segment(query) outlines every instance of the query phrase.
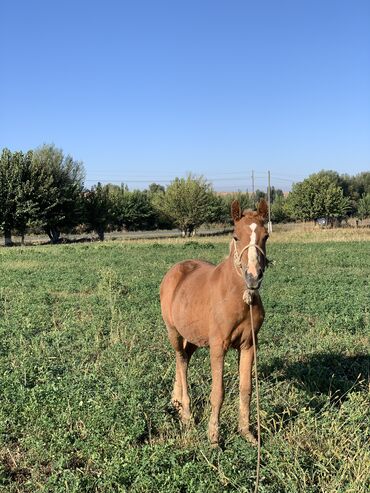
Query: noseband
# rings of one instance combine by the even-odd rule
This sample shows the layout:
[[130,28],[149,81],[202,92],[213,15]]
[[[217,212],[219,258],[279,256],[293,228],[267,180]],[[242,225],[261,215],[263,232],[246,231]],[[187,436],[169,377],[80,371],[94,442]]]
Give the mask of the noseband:
[[234,250],[234,264],[236,271],[240,277],[243,277],[242,270],[242,263],[241,261],[243,253],[251,247],[255,247],[265,258],[266,262],[266,266],[268,264],[268,260],[264,251],[258,245],[254,243],[250,243],[243,248],[240,253],[238,253],[237,248],[236,240],[234,239],[233,238]]

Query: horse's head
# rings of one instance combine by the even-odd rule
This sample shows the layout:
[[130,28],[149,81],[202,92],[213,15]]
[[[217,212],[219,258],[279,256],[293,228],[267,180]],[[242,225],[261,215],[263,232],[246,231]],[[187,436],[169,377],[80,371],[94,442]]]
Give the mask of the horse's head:
[[245,279],[247,289],[251,290],[255,290],[259,289],[267,263],[266,252],[266,241],[268,238],[268,234],[264,224],[268,214],[268,207],[266,201],[262,199],[257,206],[257,211],[246,210],[242,212],[238,200],[233,200],[231,207],[231,215],[234,222],[233,243],[234,261],[237,272]]

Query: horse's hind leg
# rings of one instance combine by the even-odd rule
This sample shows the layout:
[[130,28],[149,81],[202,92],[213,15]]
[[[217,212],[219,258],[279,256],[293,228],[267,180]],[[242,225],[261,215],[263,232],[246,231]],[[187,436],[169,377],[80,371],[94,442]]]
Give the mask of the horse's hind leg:
[[182,404],[182,383],[180,369],[180,363],[178,362],[177,351],[176,352],[176,371],[174,384],[171,401],[174,407],[180,412]]
[[176,351],[176,376],[174,388],[174,395],[179,392],[180,386],[181,384],[181,399],[179,408],[179,412],[182,420],[185,424],[189,422],[191,418],[190,403],[190,399],[188,389],[187,375],[189,362],[192,355],[196,349],[196,346],[184,340],[183,348]]
[[184,344],[184,340],[182,336],[178,332],[175,328],[168,324],[166,324],[167,328],[168,336],[170,342],[176,352],[176,371],[174,385],[171,402],[177,410],[180,410],[182,403],[182,382],[180,368],[180,363],[177,354],[183,350]]
[[190,400],[188,392],[187,375],[188,366],[190,359],[196,348],[196,346],[185,340],[174,327],[167,326],[169,339],[176,352],[176,372],[174,385],[171,402],[178,411],[183,422],[187,422],[191,419],[190,404]]

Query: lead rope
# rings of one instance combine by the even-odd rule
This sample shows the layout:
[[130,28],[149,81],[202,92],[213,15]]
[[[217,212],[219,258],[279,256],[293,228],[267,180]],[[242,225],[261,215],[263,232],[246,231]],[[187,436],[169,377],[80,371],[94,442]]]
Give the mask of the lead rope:
[[256,470],[255,493],[258,492],[260,471],[261,455],[261,443],[260,420],[260,415],[259,392],[258,376],[257,365],[257,354],[255,337],[253,320],[252,307],[253,296],[248,293],[247,297],[249,301],[246,301],[250,308],[250,314],[252,337],[254,358],[255,380],[256,397],[257,423],[257,461]]

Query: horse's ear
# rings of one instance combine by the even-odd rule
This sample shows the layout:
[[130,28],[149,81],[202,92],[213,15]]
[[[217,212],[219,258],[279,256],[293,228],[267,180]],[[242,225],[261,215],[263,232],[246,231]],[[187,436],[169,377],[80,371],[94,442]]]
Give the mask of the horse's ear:
[[233,200],[232,204],[231,205],[231,216],[234,222],[234,223],[238,221],[241,218],[242,214],[240,205],[238,200]]
[[265,199],[261,199],[257,206],[257,213],[265,220],[268,216],[268,207],[267,203]]

